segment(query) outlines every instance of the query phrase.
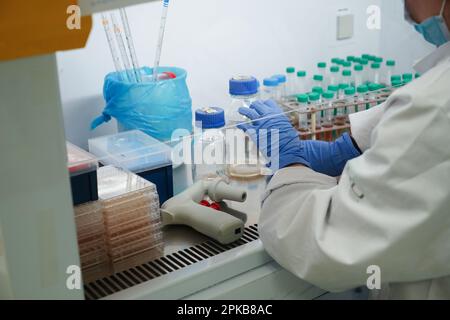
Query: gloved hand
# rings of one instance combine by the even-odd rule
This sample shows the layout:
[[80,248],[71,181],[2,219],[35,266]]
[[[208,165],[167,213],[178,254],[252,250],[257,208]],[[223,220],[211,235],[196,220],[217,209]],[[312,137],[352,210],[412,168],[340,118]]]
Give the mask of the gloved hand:
[[[275,157],[279,157],[279,169],[283,168],[293,164],[302,164],[309,167],[318,172],[335,177],[341,175],[346,163],[350,160],[360,155],[359,150],[355,146],[350,136],[346,133],[334,142],[315,141],[311,140],[305,141],[300,140],[298,132],[292,126],[289,120],[283,113],[283,112],[273,100],[269,100],[264,102],[260,101],[255,102],[248,108],[240,108],[239,112],[251,120],[251,123],[244,123],[237,126],[245,131],[257,145],[271,163],[277,160]],[[278,130],[278,139],[271,134],[271,130]],[[278,148],[273,148],[278,143]]]

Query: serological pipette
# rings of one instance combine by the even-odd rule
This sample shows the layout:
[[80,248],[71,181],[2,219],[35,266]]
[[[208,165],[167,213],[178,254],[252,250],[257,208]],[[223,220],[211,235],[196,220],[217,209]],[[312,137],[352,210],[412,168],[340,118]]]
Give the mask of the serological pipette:
[[118,24],[114,13],[111,13],[111,17],[115,35],[116,39],[122,59],[128,79],[128,81],[132,82],[136,82],[135,76],[133,72],[131,70],[131,66],[125,46],[124,41],[122,36],[122,32],[120,27]]
[[114,65],[117,73],[120,80],[123,81],[123,70],[121,62],[118,54],[115,45],[110,27],[110,23],[106,15],[102,13],[102,24],[103,24],[106,36],[109,46]]
[[131,32],[126,11],[123,7],[120,10],[121,20],[122,18],[122,24],[124,28],[125,35],[127,42],[132,64],[133,66],[133,71],[135,75],[137,82],[142,82],[141,74],[140,73],[140,69],[135,49],[133,40],[131,34]]
[[163,0],[163,9],[161,19],[159,34],[157,46],[156,50],[154,66],[153,71],[153,81],[158,81],[158,70],[160,62],[162,48],[164,36],[168,10],[169,2],[169,0]]

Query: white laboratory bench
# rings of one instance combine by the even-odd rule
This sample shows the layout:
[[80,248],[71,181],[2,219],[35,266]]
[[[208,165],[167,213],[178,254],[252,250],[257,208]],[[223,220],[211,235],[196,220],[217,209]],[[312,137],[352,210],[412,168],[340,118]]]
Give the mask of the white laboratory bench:
[[[171,226],[164,228],[164,257],[120,274],[85,285],[85,294],[87,299],[228,299],[315,299],[327,293],[296,277],[279,266],[265,251],[257,233],[257,225],[260,209],[260,198],[266,186],[266,178],[247,181],[230,180],[230,184],[245,188],[248,194],[246,203],[228,203],[230,207],[247,213],[246,231],[241,241],[228,246],[223,246],[187,227],[181,226]],[[191,170],[187,165],[174,170],[174,185],[176,193],[192,184]]]

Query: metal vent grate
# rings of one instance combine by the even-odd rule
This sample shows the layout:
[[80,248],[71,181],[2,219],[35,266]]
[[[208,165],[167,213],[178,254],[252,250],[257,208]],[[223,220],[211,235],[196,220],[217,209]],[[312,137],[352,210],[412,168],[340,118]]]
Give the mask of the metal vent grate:
[[227,245],[223,245],[213,240],[210,240],[194,246],[148,262],[143,264],[84,285],[85,297],[88,300],[96,300],[145,282],[212,257],[221,253],[259,239],[257,224],[245,228],[242,238],[237,241]]

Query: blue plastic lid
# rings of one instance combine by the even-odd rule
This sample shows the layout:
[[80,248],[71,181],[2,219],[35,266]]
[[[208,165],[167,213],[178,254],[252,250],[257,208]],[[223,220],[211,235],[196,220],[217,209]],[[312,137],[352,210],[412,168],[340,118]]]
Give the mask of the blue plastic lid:
[[220,108],[215,107],[198,109],[195,112],[195,118],[196,126],[204,129],[219,128],[225,126],[225,121],[224,110]]
[[278,86],[279,83],[277,78],[272,77],[270,78],[266,78],[263,80],[263,84],[264,86],[273,87]]
[[251,76],[239,76],[233,78],[229,80],[229,93],[232,95],[240,96],[241,95],[252,95],[257,93],[258,92],[259,84],[257,79]]
[[287,80],[286,76],[282,74],[277,74],[279,75],[275,75],[272,77],[277,79],[279,83],[285,83]]

